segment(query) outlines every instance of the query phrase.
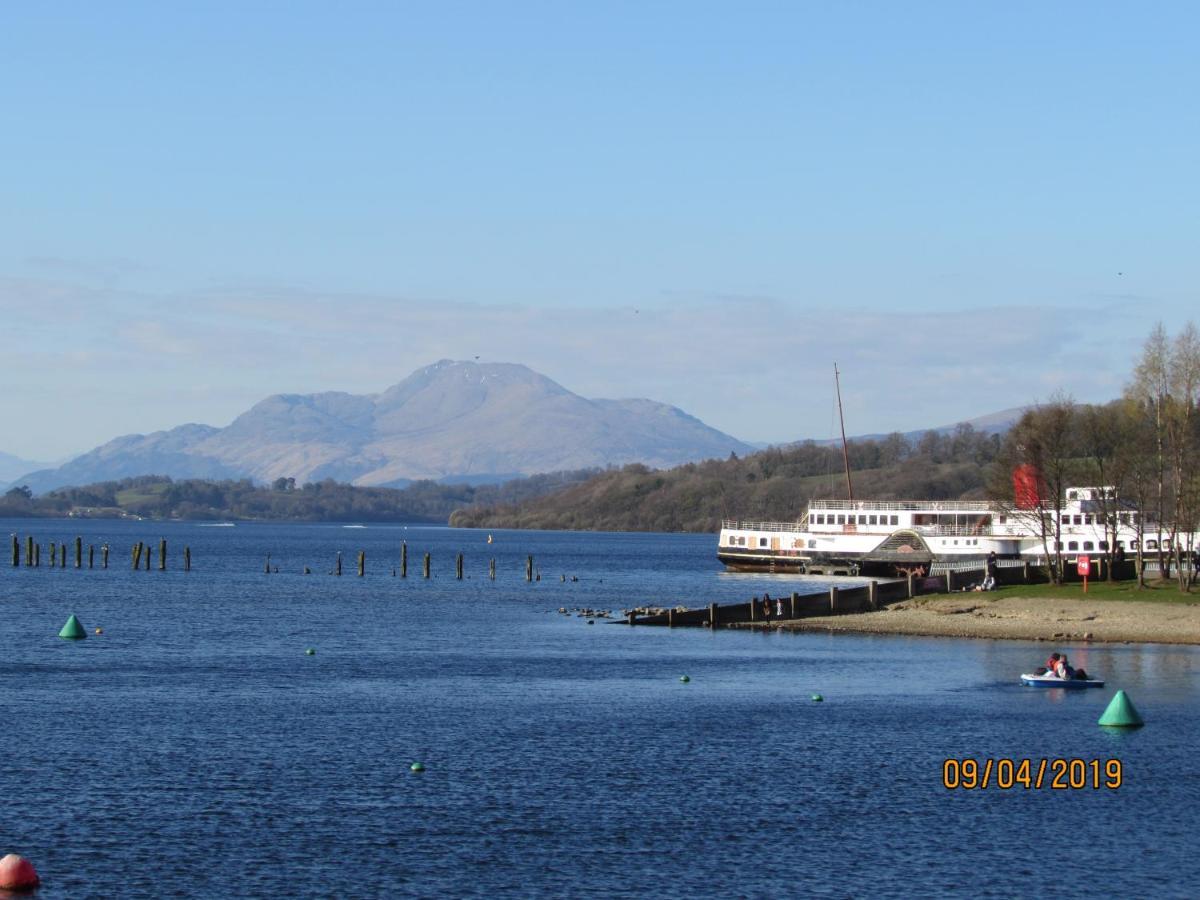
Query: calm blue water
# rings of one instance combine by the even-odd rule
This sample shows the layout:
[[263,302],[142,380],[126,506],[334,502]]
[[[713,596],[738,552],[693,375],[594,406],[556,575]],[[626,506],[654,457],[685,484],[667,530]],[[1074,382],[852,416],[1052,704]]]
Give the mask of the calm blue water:
[[[1143,730],[1113,734],[1094,724],[1113,691],[1041,692],[1020,687],[1015,677],[1049,652],[1045,644],[638,628],[558,615],[558,607],[745,600],[750,594],[809,589],[794,577],[727,575],[717,569],[712,536],[497,532],[490,548],[484,532],[428,528],[248,525],[220,529],[179,524],[7,520],[0,531],[113,545],[109,572],[13,568],[0,556],[0,677],[4,738],[0,764],[0,852],[21,851],[38,865],[44,898],[202,896],[845,896],[967,894],[975,896],[1194,896],[1200,873],[1195,846],[1200,788],[1196,762],[1200,653],[1191,648],[1120,646],[1069,649],[1074,662],[1126,689],[1149,723]],[[940,766],[946,756],[1121,758],[1127,783],[1118,791],[945,791]],[[130,572],[129,546],[164,536],[170,541],[172,571]],[[55,636],[71,612],[104,634],[73,644]],[[409,579],[391,577],[401,539],[409,542]],[[525,554],[534,553],[542,582],[524,583]],[[466,552],[468,581],[453,580],[453,554]],[[368,577],[353,577],[353,553],[367,549]],[[435,579],[420,579],[420,556],[432,551]],[[327,576],[337,549],[344,551],[345,576]],[[179,571],[179,551],[192,546],[194,572]],[[492,555],[498,558],[498,581],[484,577]],[[267,552],[282,574],[261,573]]]

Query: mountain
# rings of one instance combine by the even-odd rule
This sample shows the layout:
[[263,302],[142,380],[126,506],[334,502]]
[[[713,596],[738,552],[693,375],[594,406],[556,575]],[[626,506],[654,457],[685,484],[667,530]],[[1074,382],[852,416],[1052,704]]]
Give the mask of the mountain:
[[[933,432],[939,435],[948,435],[967,425],[976,432],[985,435],[1004,434],[1013,426],[1030,407],[1016,407],[988,414],[964,421],[932,428],[923,428],[901,433],[902,437],[909,441],[918,440],[928,432]],[[847,441],[878,441],[889,437],[890,433],[872,433],[847,436]],[[823,446],[841,445],[841,437],[814,440],[814,443]],[[798,446],[801,441],[780,445],[782,447]],[[764,448],[768,445],[754,445],[760,449]]]
[[644,399],[588,400],[523,365],[443,361],[421,369],[379,394],[362,396],[337,392],[275,395],[261,401],[224,428],[192,424],[153,434],[123,436],[53,469],[34,472],[21,480],[36,492],[144,474],[200,478],[249,478],[263,483],[284,476],[300,482],[328,479],[370,486],[401,485],[419,479],[496,480],[501,477],[641,462],[654,468],[751,451],[750,447],[671,406]]
[[0,452],[0,485],[6,485],[23,474],[42,467],[47,464],[24,459],[4,452]]

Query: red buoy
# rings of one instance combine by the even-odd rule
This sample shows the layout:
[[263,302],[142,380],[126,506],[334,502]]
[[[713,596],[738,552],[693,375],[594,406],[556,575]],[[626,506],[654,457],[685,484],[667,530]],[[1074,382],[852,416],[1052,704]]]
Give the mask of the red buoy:
[[31,889],[39,885],[40,880],[32,863],[20,855],[11,853],[0,859],[0,889],[9,890],[18,890]]

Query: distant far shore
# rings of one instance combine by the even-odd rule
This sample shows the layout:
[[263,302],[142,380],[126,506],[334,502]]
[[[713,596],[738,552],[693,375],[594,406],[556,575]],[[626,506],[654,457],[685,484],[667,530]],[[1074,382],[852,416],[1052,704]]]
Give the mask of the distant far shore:
[[933,597],[920,597],[895,603],[877,612],[809,618],[738,627],[767,627],[793,630],[1045,641],[1059,644],[1089,642],[1200,644],[1200,595],[1195,602],[1147,602],[1131,600],[1093,600],[1085,598],[1054,598],[1008,595],[998,596],[975,592]]

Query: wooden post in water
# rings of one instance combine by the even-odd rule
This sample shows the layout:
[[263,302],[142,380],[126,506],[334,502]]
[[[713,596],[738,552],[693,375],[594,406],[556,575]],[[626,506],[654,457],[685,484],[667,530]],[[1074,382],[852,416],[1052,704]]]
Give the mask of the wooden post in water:
[[407,578],[408,554],[406,541],[402,541],[401,552],[401,557],[400,574],[402,578]]
[[423,577],[428,580],[431,576],[431,557],[430,553],[426,552],[423,557]]
[[185,546],[183,555],[184,563],[184,572],[190,572],[191,564],[190,546]]
[[81,536],[77,536],[75,540],[75,568],[82,568],[82,540]]
[[151,567],[151,552],[149,544],[145,544],[144,550],[145,570],[149,571]]
[[270,574],[271,566],[271,555],[268,553],[265,560],[264,567],[264,574]]
[[496,576],[496,562],[495,558],[491,558],[489,562],[489,579],[494,581]]
[[528,555],[526,562],[526,582],[532,582],[533,578],[533,555]]
[[877,596],[878,586],[878,582],[873,580],[868,584],[868,599],[869,605],[872,610],[878,610],[878,600]]
[[790,617],[793,619],[799,618],[798,614],[799,596],[798,592],[792,592],[790,599]]
[[136,570],[140,569],[142,548],[142,543],[139,541],[133,546],[131,555],[132,559],[132,568]]
[[57,566],[57,551],[55,542],[49,542],[50,560],[50,567],[53,568]]
[[835,586],[830,588],[829,596],[830,594],[830,610],[831,614],[837,614],[838,608],[838,601],[839,589]]
[[359,578],[364,577],[365,571],[365,551],[360,550],[357,555],[357,574]]
[[159,548],[158,571],[165,571],[167,567],[167,543],[165,538],[160,538]]
[[102,562],[102,568],[106,570],[108,566],[109,545],[106,543],[101,546]]
[[34,551],[34,541],[32,535],[26,537],[26,567],[33,567]]
[[718,604],[714,602],[709,604],[709,625],[711,629],[716,629],[718,622]]
[[60,546],[60,551],[59,564],[60,568],[65,568],[67,561],[67,545],[65,541]]
[[12,567],[18,567],[20,563],[20,548],[18,536],[15,533],[11,535],[12,541]]
[[33,546],[33,563],[34,567],[40,567],[40,543],[35,542]]
[[342,555],[341,551],[338,551],[337,554],[335,566],[335,576],[342,576]]
[[94,569],[95,553],[95,548],[94,544],[89,544],[88,557],[88,569]]
[[463,580],[463,573],[464,557],[461,552],[457,554],[456,561],[456,580]]

